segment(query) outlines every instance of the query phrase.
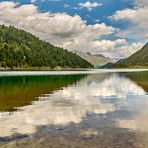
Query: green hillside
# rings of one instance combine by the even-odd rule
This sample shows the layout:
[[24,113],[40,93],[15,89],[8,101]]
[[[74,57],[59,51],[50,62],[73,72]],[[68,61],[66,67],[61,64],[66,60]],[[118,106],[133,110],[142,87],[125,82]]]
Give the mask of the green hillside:
[[148,43],[146,43],[146,45],[140,50],[135,53],[129,57],[125,59],[119,60],[116,64],[115,62],[114,67],[148,67]]
[[43,67],[54,68],[58,67],[67,68],[89,68],[93,66],[87,61],[83,59],[79,56],[73,53],[58,47],[56,47],[49,43],[45,41],[43,41],[31,34],[19,29],[15,28],[11,26],[7,27],[3,25],[0,25],[0,67],[11,68],[22,68],[39,67]]

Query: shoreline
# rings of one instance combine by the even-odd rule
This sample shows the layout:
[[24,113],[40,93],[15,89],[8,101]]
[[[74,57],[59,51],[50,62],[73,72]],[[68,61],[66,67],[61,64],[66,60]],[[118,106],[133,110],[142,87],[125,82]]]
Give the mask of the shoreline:
[[62,71],[64,70],[58,71],[44,71],[46,70],[42,71],[28,71],[30,70],[24,71],[0,71],[0,77],[7,76],[37,76],[52,75],[58,75],[56,76],[61,75],[85,75],[90,74],[105,73],[112,73],[127,72],[142,72],[147,71],[148,73],[148,69],[93,69],[81,70],[77,71],[73,69],[74,70],[68,71]]
[[58,69],[54,68],[56,69],[42,68],[35,68],[37,67],[33,68],[12,68],[14,69],[6,68],[1,68],[0,66],[0,72],[5,71],[3,72],[7,71],[11,71],[9,72],[14,71],[50,71],[48,72],[53,71],[58,71],[56,72],[60,71],[58,72],[63,71],[83,71],[98,70],[102,70],[100,71],[105,70],[144,70],[148,69],[148,67],[136,67],[122,68],[62,68]]

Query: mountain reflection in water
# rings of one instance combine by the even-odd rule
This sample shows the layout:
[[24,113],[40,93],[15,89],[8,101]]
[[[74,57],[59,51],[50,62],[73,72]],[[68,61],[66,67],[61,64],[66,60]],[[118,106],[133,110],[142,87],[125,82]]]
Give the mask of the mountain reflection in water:
[[[52,87],[56,81],[52,81],[52,83],[47,80],[42,83],[34,86],[31,84],[28,84],[32,86],[29,88],[30,92],[34,92],[36,98],[38,94],[38,99],[29,104],[31,105],[21,107],[24,103],[17,107],[17,111],[13,112],[0,112],[0,137],[9,137],[16,134],[32,135],[38,133],[38,129],[43,126],[48,126],[43,130],[47,130],[51,126],[62,127],[65,131],[68,126],[72,126],[74,124],[79,126],[79,131],[82,131],[83,123],[87,123],[89,130],[94,136],[98,134],[99,128],[120,129],[127,129],[141,132],[148,133],[148,96],[145,87],[139,85],[142,80],[141,76],[143,76],[141,71],[140,77],[137,76],[137,73],[115,73],[97,74],[89,75],[84,78],[84,76],[80,77],[77,77],[79,81],[73,84],[71,83],[65,83],[66,78],[64,81],[65,85],[59,85],[63,83],[58,83],[58,87],[51,89],[53,93],[44,85],[50,86],[51,83]],[[25,97],[21,95],[23,88],[16,92],[17,96]],[[85,132],[81,132],[80,135],[87,135],[87,129]],[[13,89],[8,87],[7,94]],[[144,77],[148,76],[148,72],[144,72]],[[75,76],[71,76],[70,78],[76,81]],[[147,85],[148,83],[146,77],[144,81]],[[0,93],[2,94],[2,90]]]
[[45,93],[50,93],[55,90],[60,89],[76,82],[84,77],[84,75],[78,75],[72,76],[70,75],[64,76],[59,75],[61,76],[22,76],[4,77],[0,77],[0,111],[14,111],[18,107],[26,105],[30,105],[32,101],[35,101],[41,95]]

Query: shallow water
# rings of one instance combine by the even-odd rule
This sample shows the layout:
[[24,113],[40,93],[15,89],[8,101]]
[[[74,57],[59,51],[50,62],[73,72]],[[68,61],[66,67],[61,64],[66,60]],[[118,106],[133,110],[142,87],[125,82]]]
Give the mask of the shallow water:
[[78,73],[70,75],[30,76],[13,76],[9,77],[1,76],[0,79],[0,147],[68,147],[91,147],[110,148],[114,147],[133,148],[133,147],[140,148],[148,148],[148,72],[144,71],[142,72],[120,71],[105,71],[100,73],[95,72],[87,74],[87,73],[79,75]]

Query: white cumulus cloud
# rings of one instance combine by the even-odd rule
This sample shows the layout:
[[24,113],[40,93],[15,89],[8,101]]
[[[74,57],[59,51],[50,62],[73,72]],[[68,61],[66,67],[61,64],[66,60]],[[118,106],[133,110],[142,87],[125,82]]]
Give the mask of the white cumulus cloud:
[[[40,12],[36,6],[32,4],[28,4],[20,5],[19,3],[11,2],[0,2],[0,24],[11,25],[12,25],[19,28],[29,32],[47,41],[48,41],[57,46],[65,48],[69,50],[80,50],[85,52],[89,51],[90,52],[103,53],[109,56],[116,57],[124,57],[129,56],[129,53],[132,53],[140,49],[139,43],[136,43],[135,48],[131,51],[130,52],[124,47],[128,47],[125,39],[107,40],[104,39],[105,36],[112,35],[118,32],[119,30],[111,26],[108,26],[104,23],[100,23],[92,24],[88,25],[86,21],[82,19],[79,15],[71,16],[65,13],[53,13],[45,12],[47,13]],[[131,44],[132,45],[128,45],[130,49],[134,46]],[[121,47],[120,49],[118,48]]]
[[77,4],[82,8],[86,8],[91,11],[93,7],[94,8],[101,6],[103,5],[101,3],[86,1],[88,2],[82,3]]
[[116,11],[113,15],[109,17],[110,19],[114,21],[118,21],[129,22],[129,27],[121,31],[118,35],[121,37],[137,40],[142,40],[147,41],[148,33],[148,26],[147,28],[148,19],[147,14],[148,16],[148,1],[146,0],[134,0],[135,5],[133,9],[125,9]]

